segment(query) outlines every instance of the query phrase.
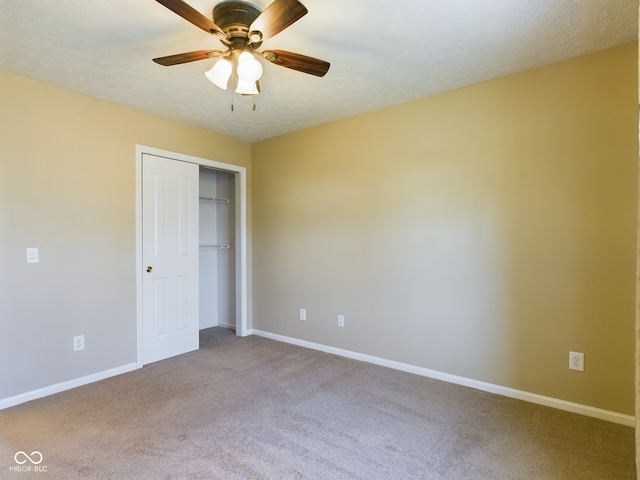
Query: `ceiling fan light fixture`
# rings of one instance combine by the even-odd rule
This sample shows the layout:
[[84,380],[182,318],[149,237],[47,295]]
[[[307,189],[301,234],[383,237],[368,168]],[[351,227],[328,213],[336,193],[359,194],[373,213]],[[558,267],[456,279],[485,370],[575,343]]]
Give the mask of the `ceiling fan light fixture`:
[[[155,0],[179,16],[208,33],[215,35],[227,49],[223,51],[217,50],[201,50],[166,56],[152,59],[156,63],[163,66],[172,66],[215,57],[220,58],[205,75],[213,84],[224,90],[236,86],[235,92],[245,95],[255,95],[260,93],[260,79],[263,72],[262,61],[304,73],[321,77],[326,74],[330,66],[329,62],[299,54],[282,50],[258,52],[263,40],[273,37],[296,22],[309,12],[299,0],[273,0],[264,10],[244,0],[221,0],[213,11],[213,22],[188,4],[186,0]],[[229,80],[233,75],[233,84],[229,87]],[[262,56],[260,62],[254,54]]]
[[254,83],[259,80],[263,72],[263,68],[260,62],[254,57],[252,53],[246,51],[241,53],[238,59],[237,73],[239,78],[244,81]]
[[238,83],[237,87],[235,91],[240,94],[247,95],[255,95],[259,94],[259,89],[258,91],[257,85],[255,81],[246,81],[239,77],[238,79]]
[[227,90],[228,81],[231,75],[233,66],[227,59],[219,59],[209,71],[205,72],[205,76],[215,85],[224,90]]

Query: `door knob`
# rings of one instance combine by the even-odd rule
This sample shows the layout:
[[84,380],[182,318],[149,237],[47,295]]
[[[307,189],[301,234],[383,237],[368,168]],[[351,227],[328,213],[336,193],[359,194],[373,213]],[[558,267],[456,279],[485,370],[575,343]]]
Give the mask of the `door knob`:
[[151,266],[148,266],[146,270],[148,273],[151,273],[153,269]]

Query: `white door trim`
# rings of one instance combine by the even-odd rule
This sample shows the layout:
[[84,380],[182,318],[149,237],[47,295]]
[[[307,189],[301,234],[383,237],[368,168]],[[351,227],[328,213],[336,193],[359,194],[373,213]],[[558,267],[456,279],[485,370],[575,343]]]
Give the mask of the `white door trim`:
[[135,171],[136,233],[136,301],[137,333],[137,367],[141,368],[143,364],[142,351],[142,334],[143,330],[142,317],[142,282],[143,274],[142,253],[142,162],[143,154],[149,154],[179,161],[183,161],[221,170],[235,173],[236,237],[236,335],[243,337],[249,334],[248,327],[248,286],[247,245],[247,209],[246,168],[239,166],[177,153],[141,145],[136,145]]

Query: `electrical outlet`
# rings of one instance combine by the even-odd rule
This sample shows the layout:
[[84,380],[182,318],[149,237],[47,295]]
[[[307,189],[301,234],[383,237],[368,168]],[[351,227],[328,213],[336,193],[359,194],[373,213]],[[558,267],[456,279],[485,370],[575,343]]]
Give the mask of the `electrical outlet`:
[[305,320],[306,322],[306,309],[301,308],[300,311],[299,316],[300,320]]
[[76,351],[84,350],[85,348],[85,337],[84,335],[80,335],[78,336],[74,336],[73,339],[73,350]]
[[27,248],[26,251],[26,258],[27,263],[31,264],[32,263],[39,263],[39,248],[35,247],[31,248]]
[[569,351],[569,369],[579,371],[584,371],[584,353],[575,352]]
[[337,322],[339,327],[344,327],[344,316],[342,315],[338,315],[338,322]]

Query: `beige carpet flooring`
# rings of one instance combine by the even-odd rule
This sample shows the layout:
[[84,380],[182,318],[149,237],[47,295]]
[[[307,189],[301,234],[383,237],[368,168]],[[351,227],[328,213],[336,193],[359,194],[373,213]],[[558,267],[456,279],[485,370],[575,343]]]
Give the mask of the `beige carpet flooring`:
[[[635,479],[634,429],[365,363],[252,336],[240,339],[221,327],[201,332],[201,350],[156,363],[130,373],[0,411],[0,478],[7,479],[364,479],[522,480],[526,479],[609,480]],[[15,454],[20,451],[42,453],[41,472],[15,471]]]

